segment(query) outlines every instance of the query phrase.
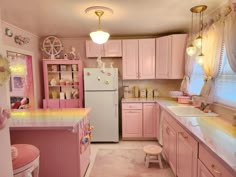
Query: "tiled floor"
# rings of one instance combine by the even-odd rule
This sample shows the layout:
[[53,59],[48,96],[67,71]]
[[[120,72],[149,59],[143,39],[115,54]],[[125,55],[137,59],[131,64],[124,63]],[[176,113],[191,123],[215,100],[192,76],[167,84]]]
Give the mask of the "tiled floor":
[[159,144],[155,141],[121,141],[118,143],[92,143],[91,146],[91,153],[90,164],[87,170],[85,177],[89,177],[91,170],[93,166],[98,149],[117,149],[121,148],[126,149],[135,149],[139,148],[142,149],[145,145],[150,144]]

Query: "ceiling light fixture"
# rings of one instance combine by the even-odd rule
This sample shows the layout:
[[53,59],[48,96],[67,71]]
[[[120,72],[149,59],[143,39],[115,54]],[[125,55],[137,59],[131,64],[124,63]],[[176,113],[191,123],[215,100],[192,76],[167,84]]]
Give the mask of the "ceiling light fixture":
[[[190,38],[191,42],[189,46],[187,47],[186,51],[189,56],[193,56],[196,52],[197,51],[196,47],[201,49],[201,52],[199,56],[198,57],[202,59],[203,59],[202,57],[204,56],[202,52],[202,38],[203,22],[203,13],[207,8],[207,6],[205,5],[197,5],[199,6],[195,6],[190,9],[190,10],[192,14],[191,28],[190,33],[191,37]],[[198,36],[194,41],[194,46],[193,43],[193,38],[192,40],[193,32],[193,13],[197,14],[198,15],[199,13],[199,25]]]
[[91,13],[95,14],[98,18],[99,22],[98,20],[98,27],[97,31],[91,32],[90,35],[91,38],[94,43],[101,44],[106,43],[110,36],[110,34],[109,33],[102,30],[101,27],[101,17],[106,13],[112,14],[113,13],[112,9],[106,7],[100,6],[92,6],[94,7],[90,7],[85,10],[86,13],[90,13],[91,15]]

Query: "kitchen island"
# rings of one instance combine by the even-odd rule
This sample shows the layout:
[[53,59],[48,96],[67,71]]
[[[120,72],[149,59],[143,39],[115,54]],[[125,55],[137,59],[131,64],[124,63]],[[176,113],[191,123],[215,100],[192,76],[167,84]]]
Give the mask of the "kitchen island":
[[69,109],[42,109],[25,111],[27,110],[13,111],[11,114],[10,128],[11,144],[31,144],[39,148],[40,152],[40,166],[39,177],[50,177],[54,176],[61,177],[83,177],[89,164],[90,153],[89,138],[90,134],[89,115],[90,109],[84,108],[73,108]]

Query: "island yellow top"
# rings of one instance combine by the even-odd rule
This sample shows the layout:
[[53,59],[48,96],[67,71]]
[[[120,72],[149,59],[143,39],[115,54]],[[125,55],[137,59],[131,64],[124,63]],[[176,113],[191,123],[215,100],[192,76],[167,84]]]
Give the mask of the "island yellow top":
[[10,127],[12,129],[42,129],[61,128],[69,128],[75,130],[77,125],[82,119],[87,118],[90,111],[90,109],[88,108],[68,108],[66,109],[46,109],[24,110],[16,110],[11,112]]

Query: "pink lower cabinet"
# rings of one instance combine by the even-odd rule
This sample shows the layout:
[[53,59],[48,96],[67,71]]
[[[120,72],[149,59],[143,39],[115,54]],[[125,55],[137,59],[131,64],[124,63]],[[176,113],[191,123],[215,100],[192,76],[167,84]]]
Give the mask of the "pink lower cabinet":
[[156,138],[156,104],[154,103],[122,103],[122,134],[123,138]]
[[[208,175],[204,176],[203,175],[202,169],[197,169],[199,170],[197,171],[201,170],[201,174],[198,173],[198,176],[199,177],[235,177],[234,173],[229,171],[231,170],[226,167],[223,163],[219,161],[215,155],[208,149],[203,145],[201,143],[199,146],[199,159],[206,168],[203,173]],[[207,170],[208,168],[208,173],[206,172]]]
[[198,177],[214,177],[205,166],[199,159],[198,162]]
[[123,138],[134,137],[142,137],[143,134],[142,133],[143,130],[142,125],[142,103],[131,103],[133,104],[126,103],[128,104],[124,103],[122,105],[122,134]]
[[197,177],[197,160],[198,146],[198,142],[183,129],[174,119],[170,114],[163,110],[161,115],[163,119],[163,127],[162,131],[163,141],[163,151],[166,158],[169,163],[170,166],[176,176],[181,177]]
[[197,177],[197,164],[198,146],[198,142],[183,129],[179,130],[178,129],[177,138],[177,176],[180,177]]
[[163,127],[163,146],[165,157],[166,157],[168,161],[170,166],[176,176],[176,131],[165,121],[164,120]]
[[143,136],[146,137],[151,137],[156,138],[156,123],[157,125],[156,120],[157,120],[156,117],[156,104],[154,103],[143,103]]

